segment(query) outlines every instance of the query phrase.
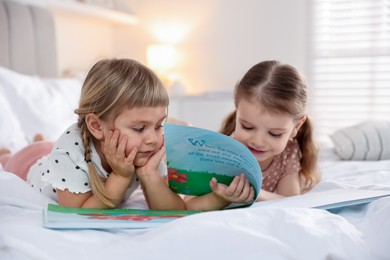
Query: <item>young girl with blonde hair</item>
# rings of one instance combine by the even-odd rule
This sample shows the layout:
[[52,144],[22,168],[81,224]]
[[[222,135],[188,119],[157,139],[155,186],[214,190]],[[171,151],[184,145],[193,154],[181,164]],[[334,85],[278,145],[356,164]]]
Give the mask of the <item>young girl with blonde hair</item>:
[[[250,69],[236,86],[234,98],[236,110],[228,115],[222,125],[220,132],[234,138],[246,146],[256,158],[262,170],[262,188],[256,201],[267,200],[300,194],[312,188],[319,180],[319,175],[317,169],[317,149],[313,137],[312,122],[306,113],[307,97],[307,87],[303,77],[293,66],[272,60],[258,63]],[[226,196],[232,194],[232,188],[221,184],[211,183],[214,187],[213,193],[198,197],[187,198],[187,207],[197,209],[211,209],[220,208],[228,205],[232,202],[248,202],[247,197],[240,195],[242,190],[233,190],[237,196],[233,197]],[[209,197],[217,195],[222,203],[214,203]]]
[[170,190],[165,180],[166,170],[162,159],[165,153],[163,134],[163,125],[167,118],[168,96],[163,84],[151,70],[136,61],[128,59],[106,59],[98,62],[92,67],[87,75],[82,88],[79,106],[75,111],[78,116],[78,122],[70,126],[55,143],[51,153],[37,161],[29,170],[27,181],[35,189],[50,196],[61,205],[66,206],[88,208],[111,208],[118,207],[141,185],[150,209],[186,209],[183,200],[175,193]]

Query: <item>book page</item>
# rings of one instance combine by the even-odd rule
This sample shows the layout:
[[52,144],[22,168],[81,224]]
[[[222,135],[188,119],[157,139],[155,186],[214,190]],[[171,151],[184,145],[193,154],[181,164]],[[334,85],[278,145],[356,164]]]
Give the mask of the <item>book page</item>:
[[209,185],[210,180],[215,177],[219,183],[230,184],[234,177],[244,173],[246,177],[255,190],[256,198],[261,186],[262,178],[260,167],[256,159],[250,151],[243,145],[234,139],[220,133],[204,129],[193,127],[180,125],[164,124],[166,153],[169,183],[172,190],[178,193],[190,195],[202,195],[211,192]]
[[43,213],[43,225],[45,228],[60,229],[87,229],[91,228],[98,229],[107,229],[126,228],[137,229],[155,227],[159,226],[162,224],[170,222],[180,218],[201,212],[202,211],[180,210],[151,210],[129,209],[125,208],[111,209],[76,208],[70,207],[66,207],[53,204],[48,204]]
[[310,192],[305,194],[268,201],[263,201],[252,204],[252,207],[266,207],[268,206],[285,208],[286,207],[296,207],[311,208],[330,209],[339,208],[352,205],[356,205],[366,203],[382,197],[390,195],[390,190],[370,190],[354,189],[333,189],[329,190],[314,192]]

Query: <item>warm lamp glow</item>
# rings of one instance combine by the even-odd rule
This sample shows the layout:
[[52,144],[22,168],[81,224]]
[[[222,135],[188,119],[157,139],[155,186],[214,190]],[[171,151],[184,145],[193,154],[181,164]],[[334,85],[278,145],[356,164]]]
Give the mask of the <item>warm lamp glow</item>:
[[177,53],[176,49],[173,45],[167,44],[155,44],[148,46],[147,53],[147,60],[148,66],[152,69],[157,71],[158,72],[163,74],[167,72],[175,67],[177,62]]
[[178,59],[178,53],[174,45],[168,44],[154,44],[148,46],[147,51],[147,63],[150,68],[155,71],[166,86],[168,87],[176,76],[174,71],[177,65]]
[[170,43],[178,43],[182,42],[187,35],[189,31],[189,26],[184,25],[183,22],[164,22],[166,23],[159,22],[158,24],[154,25],[152,29],[152,33],[157,40],[161,42]]

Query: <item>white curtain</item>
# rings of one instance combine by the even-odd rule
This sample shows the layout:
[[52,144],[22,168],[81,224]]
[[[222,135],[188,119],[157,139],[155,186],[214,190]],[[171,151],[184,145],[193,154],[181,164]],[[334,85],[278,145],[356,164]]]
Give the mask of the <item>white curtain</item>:
[[322,136],[331,134],[337,129],[347,126],[353,125],[366,120],[390,120],[390,0],[312,0],[310,11],[310,29],[311,33],[310,42],[311,49],[309,75],[309,80],[311,91],[311,113],[313,117],[317,136]]

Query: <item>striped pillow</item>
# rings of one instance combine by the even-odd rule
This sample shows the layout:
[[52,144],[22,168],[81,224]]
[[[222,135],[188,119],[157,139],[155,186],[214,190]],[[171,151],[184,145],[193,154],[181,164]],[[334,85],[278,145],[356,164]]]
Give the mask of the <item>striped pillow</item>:
[[381,160],[390,159],[390,121],[368,121],[349,127],[338,130],[330,136],[335,146],[335,149],[340,158],[344,160]]

